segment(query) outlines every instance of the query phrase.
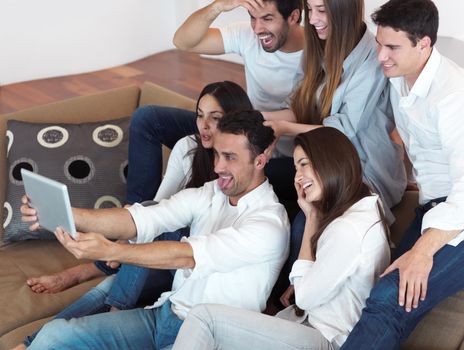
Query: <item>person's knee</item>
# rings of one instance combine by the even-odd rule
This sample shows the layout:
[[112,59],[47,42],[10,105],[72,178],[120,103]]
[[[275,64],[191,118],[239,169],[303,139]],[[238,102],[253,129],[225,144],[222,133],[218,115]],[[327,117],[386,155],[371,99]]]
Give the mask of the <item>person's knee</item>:
[[397,274],[394,272],[380,279],[376,285],[374,286],[366,303],[367,308],[372,310],[385,311],[389,310],[396,311],[400,310],[398,302],[398,297],[399,291]]
[[136,109],[133,114],[131,120],[130,127],[131,131],[144,130],[150,125],[157,114],[154,106],[149,105],[147,106],[143,106]]

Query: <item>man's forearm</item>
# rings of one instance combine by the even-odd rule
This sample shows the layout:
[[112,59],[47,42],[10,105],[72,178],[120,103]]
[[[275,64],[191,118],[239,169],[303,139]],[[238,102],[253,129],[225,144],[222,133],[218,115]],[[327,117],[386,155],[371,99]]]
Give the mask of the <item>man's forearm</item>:
[[193,258],[193,251],[190,244],[185,242],[167,241],[156,242],[143,244],[115,244],[104,253],[106,255],[101,257],[102,260],[115,261],[149,268],[164,269],[193,268],[195,265],[195,261]]
[[298,259],[303,260],[315,261],[315,259],[314,255],[312,251],[311,240],[312,237],[315,233],[317,229],[317,225],[310,219],[306,219],[303,237],[302,240],[299,254]]
[[292,110],[290,109],[284,109],[282,110],[266,112],[261,112],[265,120],[273,121],[276,120],[285,120],[291,122],[296,122],[296,118]]
[[445,245],[459,234],[462,230],[445,231],[434,228],[430,228],[423,234],[415,244],[412,249],[414,251],[428,256],[432,256]]
[[127,209],[120,208],[100,209],[91,209],[73,208],[73,214],[77,230],[83,232],[98,232],[110,239],[133,239],[136,235],[136,227],[131,215]]
[[190,50],[199,44],[206,35],[212,23],[219,15],[223,11],[220,5],[215,1],[209,5],[195,12],[190,16],[186,20],[177,30],[172,41],[176,47],[182,50]]

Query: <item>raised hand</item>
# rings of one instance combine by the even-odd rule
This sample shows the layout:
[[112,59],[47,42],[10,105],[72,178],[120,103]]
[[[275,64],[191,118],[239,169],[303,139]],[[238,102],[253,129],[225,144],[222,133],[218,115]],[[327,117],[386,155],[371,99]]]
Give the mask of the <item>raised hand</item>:
[[297,193],[297,202],[299,206],[305,215],[306,219],[306,221],[310,220],[311,222],[316,223],[318,222],[318,211],[314,205],[306,199],[306,196],[301,184],[298,181],[298,179],[295,179],[294,185]]
[[279,299],[283,306],[287,307],[293,304],[294,304],[294,296],[295,292],[294,287],[293,285],[289,285],[289,286]]
[[226,12],[234,9],[238,7],[242,7],[249,11],[251,13],[263,7],[264,7],[264,1],[262,0],[216,0],[215,4],[220,6],[221,11],[222,11]]

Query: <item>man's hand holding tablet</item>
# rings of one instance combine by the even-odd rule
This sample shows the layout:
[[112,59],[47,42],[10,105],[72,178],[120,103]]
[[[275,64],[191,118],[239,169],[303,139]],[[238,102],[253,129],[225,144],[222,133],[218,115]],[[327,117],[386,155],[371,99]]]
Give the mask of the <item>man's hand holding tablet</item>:
[[65,185],[45,177],[29,171],[25,169],[21,169],[21,173],[25,187],[26,195],[22,199],[21,213],[23,222],[31,222],[30,231],[35,230],[40,226],[50,231],[54,232],[59,227],[70,234],[74,239],[76,235],[76,231],[67,189]]

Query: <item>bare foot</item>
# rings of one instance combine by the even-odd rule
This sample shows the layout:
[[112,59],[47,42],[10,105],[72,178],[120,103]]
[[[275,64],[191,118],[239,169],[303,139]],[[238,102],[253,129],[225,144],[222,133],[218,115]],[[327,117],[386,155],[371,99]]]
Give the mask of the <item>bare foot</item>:
[[94,263],[86,263],[84,264],[78,265],[62,271],[55,274],[42,276],[28,279],[26,282],[33,292],[38,293],[55,293],[60,292],[78,284],[100,276],[104,276],[104,273],[96,267]]
[[26,346],[25,345],[21,343],[21,344],[18,345],[13,348],[9,349],[12,350],[25,350],[26,348]]

